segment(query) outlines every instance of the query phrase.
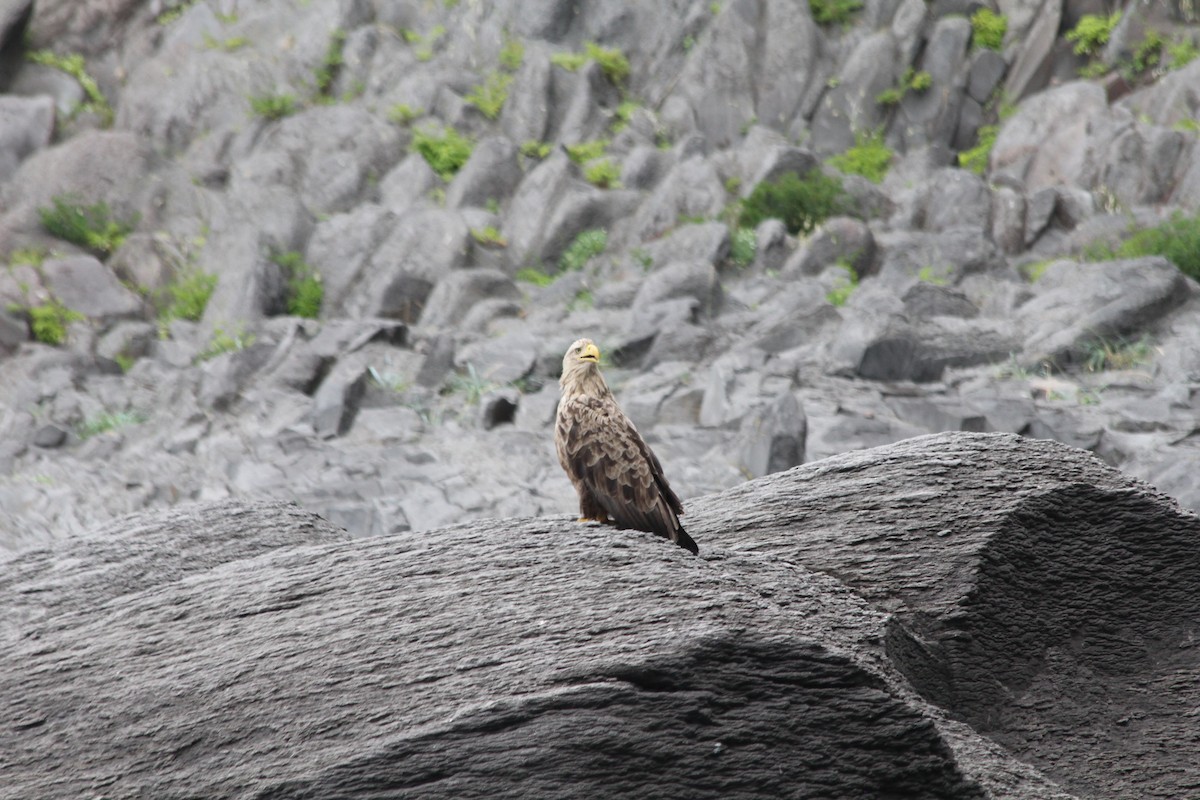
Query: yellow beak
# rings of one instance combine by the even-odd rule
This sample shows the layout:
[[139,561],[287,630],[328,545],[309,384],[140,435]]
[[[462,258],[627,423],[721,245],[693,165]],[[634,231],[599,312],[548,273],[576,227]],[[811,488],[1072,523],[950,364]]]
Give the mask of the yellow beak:
[[598,348],[594,343],[586,345],[579,357],[581,361],[588,361],[594,363],[598,363],[600,359],[600,352]]

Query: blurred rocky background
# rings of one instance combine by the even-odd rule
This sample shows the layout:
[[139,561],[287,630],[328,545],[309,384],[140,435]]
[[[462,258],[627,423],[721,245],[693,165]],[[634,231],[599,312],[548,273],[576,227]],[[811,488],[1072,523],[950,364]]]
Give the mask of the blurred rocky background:
[[575,496],[553,457],[550,428],[561,352],[580,335],[600,343],[611,383],[685,501],[805,462],[934,431],[1010,432],[1072,444],[1198,508],[1200,377],[1200,120],[1200,28],[1194,3],[1085,0],[736,0],[629,3],[564,0],[0,0],[0,546],[17,551],[78,533],[120,514],[196,500],[291,499],[356,535],[417,531],[478,518],[572,513]]

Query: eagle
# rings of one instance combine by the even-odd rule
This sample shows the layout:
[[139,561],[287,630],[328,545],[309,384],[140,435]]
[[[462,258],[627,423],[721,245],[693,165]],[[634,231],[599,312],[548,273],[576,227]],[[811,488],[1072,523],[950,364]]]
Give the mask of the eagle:
[[561,395],[556,415],[555,442],[558,457],[579,495],[581,521],[594,521],[658,534],[697,555],[698,546],[682,527],[678,517],[684,513],[683,506],[666,479],[659,461],[619,406],[599,370],[600,350],[591,340],[584,338],[574,342],[565,353],[560,381]]

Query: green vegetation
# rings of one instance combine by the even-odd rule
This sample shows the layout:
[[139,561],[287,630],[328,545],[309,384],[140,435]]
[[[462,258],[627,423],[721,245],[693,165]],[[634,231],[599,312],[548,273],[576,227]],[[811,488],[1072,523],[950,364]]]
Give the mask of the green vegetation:
[[941,272],[936,271],[932,265],[927,265],[918,270],[918,280],[927,283],[938,286],[942,286],[947,283],[949,270]]
[[1107,43],[1113,30],[1121,19],[1122,11],[1117,11],[1107,16],[1087,14],[1082,17],[1076,27],[1066,33],[1067,40],[1075,43],[1074,52],[1080,55],[1093,55],[1099,52]]
[[238,36],[222,39],[218,39],[208,34],[204,34],[204,45],[207,49],[214,50],[221,50],[225,52],[234,52],[248,45],[249,41],[246,37]]
[[583,286],[576,294],[568,305],[568,311],[586,310],[594,307],[594,295],[590,288]]
[[591,41],[584,43],[584,53],[555,53],[551,58],[552,63],[570,71],[576,71],[589,61],[593,61],[597,63],[605,74],[614,84],[621,85],[630,73],[630,65],[628,60],[620,50],[612,48],[604,48]]
[[37,269],[41,267],[48,253],[44,248],[36,247],[18,249],[12,252],[9,257],[9,264],[12,266],[27,265]]
[[1200,133],[1200,120],[1189,118],[1178,120],[1172,127],[1172,129],[1181,132]]
[[856,144],[844,152],[829,159],[827,163],[844,173],[860,175],[875,183],[881,182],[888,172],[893,156],[893,151],[884,143],[882,130],[856,134]]
[[58,300],[53,299],[43,304],[27,308],[31,329],[34,336],[40,342],[54,346],[62,344],[66,339],[66,328],[71,322],[80,321],[86,318],[80,313],[67,307]]
[[757,249],[757,242],[755,229],[746,227],[740,227],[735,229],[734,233],[731,239],[730,260],[734,265],[743,268],[751,264],[754,260]]
[[482,228],[474,228],[470,229],[470,233],[474,240],[482,245],[487,246],[503,248],[507,246],[507,243],[495,226],[489,225]]
[[312,266],[305,262],[301,254],[294,251],[272,253],[271,261],[282,269],[287,279],[288,287],[287,310],[290,315],[306,318],[315,319],[319,317],[324,291],[320,276]]
[[518,271],[515,275],[516,280],[532,284],[539,287],[543,287],[553,283],[555,278],[537,269],[527,267]]
[[511,75],[500,72],[492,72],[487,75],[483,84],[475,86],[464,98],[467,103],[474,106],[489,120],[494,120],[498,117],[507,98],[509,87],[513,79]]
[[609,159],[603,158],[592,161],[584,167],[584,178],[590,183],[600,188],[619,188],[620,167]]
[[559,260],[559,267],[562,272],[581,270],[590,259],[604,252],[607,246],[607,232],[602,229],[593,229],[579,233],[568,247],[562,253]]
[[903,74],[896,86],[880,92],[876,97],[876,101],[879,105],[886,106],[897,105],[908,91],[924,92],[932,86],[932,76],[926,71],[915,72],[910,66]]
[[569,156],[572,160],[579,164],[604,156],[609,145],[609,140],[603,139],[582,142],[572,145],[567,145],[566,149]]
[[162,26],[169,25],[180,18],[191,6],[195,4],[196,0],[187,0],[181,3],[176,6],[160,13],[156,18],[156,23]]
[[623,100],[616,108],[611,126],[612,133],[618,133],[627,128],[634,112],[641,106],[638,102],[631,100]]
[[204,349],[194,358],[197,363],[209,360],[223,354],[240,351],[250,346],[254,342],[256,337],[252,334],[246,334],[243,328],[239,327],[235,332],[229,333],[221,328],[216,328],[211,339]]
[[795,173],[786,173],[776,181],[760,183],[742,203],[737,222],[739,227],[756,228],[764,219],[775,218],[782,220],[791,235],[807,234],[828,217],[848,210],[849,204],[840,180],[827,175],[819,169],[814,169],[802,177]]
[[844,24],[848,22],[851,16],[862,8],[863,4],[860,0],[809,0],[809,4],[814,20],[819,24],[825,25],[832,24]]
[[87,100],[79,105],[72,114],[77,110],[96,114],[104,127],[112,126],[114,111],[107,99],[101,91],[95,79],[87,72],[86,63],[82,55],[76,54],[60,56],[49,50],[39,50],[29,54],[28,59],[32,62],[60,70],[74,78],[83,90]]
[[252,96],[249,100],[252,112],[257,116],[270,121],[277,121],[293,114],[297,111],[296,97],[288,93],[270,93],[261,95]]
[[857,273],[851,265],[843,261],[839,261],[835,266],[843,270],[846,274],[826,295],[826,300],[836,307],[840,307],[844,305],[857,287],[859,279]]
[[52,208],[39,208],[39,215],[43,226],[51,235],[84,247],[101,256],[106,256],[119,248],[136,224],[136,220],[117,220],[112,218],[108,205],[101,201],[89,206],[83,205],[66,196],[54,196]]
[[985,49],[1000,50],[1008,27],[1008,20],[1004,15],[1000,15],[985,7],[978,10],[971,16],[970,20],[972,27],[972,44],[979,49]]
[[330,99],[332,87],[339,71],[344,64],[343,52],[346,35],[345,30],[337,29],[331,33],[326,51],[320,64],[314,74],[317,97]]
[[728,194],[736,196],[740,191],[742,183],[742,178],[735,176],[731,176],[724,181],[724,189]]
[[448,125],[440,133],[435,129],[418,130],[414,132],[412,146],[427,162],[434,171],[444,180],[450,180],[453,176],[469,159],[474,146],[473,141]]
[[550,153],[552,148],[551,144],[535,140],[527,140],[520,145],[520,152],[523,156],[540,160],[546,158]]
[[1167,43],[1166,49],[1172,71],[1181,68],[1200,56],[1200,49],[1190,37],[1184,36]]
[[1085,345],[1084,369],[1089,372],[1099,372],[1109,370],[1126,370],[1148,362],[1153,354],[1153,346],[1148,337],[1144,336],[1133,342],[1123,339],[1109,340],[1103,337],[1097,337]]
[[186,272],[164,290],[167,302],[166,306],[159,315],[159,329],[164,329],[169,322],[175,319],[198,321],[202,318],[208,302],[217,284],[217,275],[192,270]]
[[464,372],[452,375],[444,386],[442,394],[462,394],[466,405],[477,405],[487,393],[496,389],[499,385],[479,375],[472,363],[468,363]]
[[80,439],[85,439],[114,430],[143,423],[147,418],[145,414],[135,411],[126,411],[114,413],[106,412],[90,417],[76,425],[76,433]]
[[388,111],[388,120],[399,125],[406,126],[410,124],[416,119],[424,114],[423,110],[419,108],[415,108],[405,103],[396,103]]
[[1178,210],[1166,221],[1157,226],[1136,232],[1116,248],[1094,248],[1089,251],[1090,256],[1104,258],[1135,258],[1152,255],[1160,255],[1171,261],[1183,273],[1194,279],[1200,279],[1200,214],[1188,216]]
[[958,158],[960,166],[982,176],[987,168],[991,152],[999,131],[999,125],[984,125],[978,129],[976,146],[959,153]]
[[1017,269],[1025,278],[1031,282],[1035,282],[1040,280],[1050,266],[1055,263],[1056,259],[1044,259],[1022,265]]
[[525,48],[522,42],[516,39],[506,37],[499,54],[499,63],[502,68],[511,72],[515,72],[521,67],[524,57]]

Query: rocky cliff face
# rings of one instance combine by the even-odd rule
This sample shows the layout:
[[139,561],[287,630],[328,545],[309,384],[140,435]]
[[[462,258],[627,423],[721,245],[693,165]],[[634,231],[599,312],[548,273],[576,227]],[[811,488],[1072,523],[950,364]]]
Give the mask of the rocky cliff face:
[[[977,3],[910,0],[621,3],[526,0],[507,2],[6,0],[0,8],[0,323],[0,541],[13,550],[82,531],[116,514],[193,500],[288,498],[359,535],[427,529],[472,518],[568,512],[574,501],[549,445],[558,355],[582,334],[602,344],[612,382],[685,500],[807,461],[939,430],[1007,431],[1074,444],[1198,507],[1195,421],[1200,402],[1200,301],[1177,263],[1154,255],[1096,262],[1094,249],[1200,205],[1200,156],[1196,133],[1200,60],[1187,62],[1198,32],[1185,2],[1119,7],[1079,0],[1006,0],[995,5],[991,42]],[[831,217],[755,221],[742,212],[758,186],[822,174]],[[1110,22],[1104,40],[1069,38],[1085,20]]]

